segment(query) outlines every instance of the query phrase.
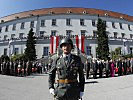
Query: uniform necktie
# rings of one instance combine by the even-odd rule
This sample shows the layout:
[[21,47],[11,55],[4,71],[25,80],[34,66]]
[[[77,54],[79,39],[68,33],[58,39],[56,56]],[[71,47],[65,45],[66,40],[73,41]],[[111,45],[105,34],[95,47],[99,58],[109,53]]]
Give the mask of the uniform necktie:
[[68,64],[68,56],[66,56],[65,59],[65,63]]

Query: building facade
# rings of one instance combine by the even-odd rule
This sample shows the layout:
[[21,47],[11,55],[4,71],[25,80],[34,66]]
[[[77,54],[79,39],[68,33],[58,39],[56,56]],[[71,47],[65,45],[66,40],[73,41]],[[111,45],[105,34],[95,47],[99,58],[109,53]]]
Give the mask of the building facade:
[[109,11],[105,10],[94,9],[88,8],[44,8],[46,9],[41,9],[23,12],[18,13],[7,16],[0,18],[0,56],[2,55],[6,55],[11,56],[15,54],[23,54],[26,47],[25,45],[26,43],[27,35],[32,27],[35,34],[37,42],[36,45],[36,50],[37,58],[41,58],[43,56],[48,56],[50,49],[50,36],[57,36],[61,37],[66,36],[71,36],[74,43],[75,45],[75,36],[78,35],[83,35],[85,36],[84,45],[86,55],[96,57],[97,40],[96,38],[97,22],[98,18],[101,18],[106,24],[106,29],[109,40],[109,47],[110,51],[112,51],[119,47],[121,48],[122,54],[131,54],[133,51],[133,16],[130,16],[116,12]]

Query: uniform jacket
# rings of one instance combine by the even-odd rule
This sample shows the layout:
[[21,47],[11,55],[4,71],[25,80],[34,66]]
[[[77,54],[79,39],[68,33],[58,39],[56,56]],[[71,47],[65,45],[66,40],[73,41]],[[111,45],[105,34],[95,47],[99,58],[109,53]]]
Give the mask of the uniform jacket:
[[[58,96],[62,96],[66,94],[70,97],[74,97],[74,94],[76,97],[76,91],[77,93],[79,89],[79,92],[83,92],[84,90],[84,84],[85,82],[83,70],[83,63],[81,62],[81,58],[78,56],[71,54],[70,57],[69,62],[66,66],[66,64],[64,60],[63,56],[60,57],[53,61],[53,63],[51,69],[49,73],[49,88],[55,88],[56,91],[57,89],[57,94]],[[70,84],[58,84],[57,87],[54,87],[55,80],[56,74],[57,71],[58,79],[65,79],[72,80],[76,79],[80,81],[76,83],[78,83],[78,84],[74,86],[73,86]],[[77,79],[78,78],[80,79]]]

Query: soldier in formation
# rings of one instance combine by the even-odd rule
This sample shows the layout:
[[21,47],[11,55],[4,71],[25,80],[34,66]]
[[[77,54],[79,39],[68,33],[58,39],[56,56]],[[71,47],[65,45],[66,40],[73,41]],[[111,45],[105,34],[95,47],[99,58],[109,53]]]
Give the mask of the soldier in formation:
[[[49,89],[50,93],[54,96],[55,100],[77,100],[83,96],[84,92],[84,88],[85,80],[83,70],[83,63],[81,62],[81,58],[78,56],[71,54],[71,51],[73,47],[73,43],[71,39],[69,38],[65,38],[61,40],[60,48],[62,49],[63,53],[61,56],[54,60],[53,61],[51,69],[49,73]],[[57,80],[55,79],[56,75],[56,71],[57,72],[58,78]],[[56,80],[57,84],[56,88],[54,85]],[[79,78],[78,76],[79,74]],[[77,79],[78,77],[79,79]],[[77,81],[79,80],[79,82]]]

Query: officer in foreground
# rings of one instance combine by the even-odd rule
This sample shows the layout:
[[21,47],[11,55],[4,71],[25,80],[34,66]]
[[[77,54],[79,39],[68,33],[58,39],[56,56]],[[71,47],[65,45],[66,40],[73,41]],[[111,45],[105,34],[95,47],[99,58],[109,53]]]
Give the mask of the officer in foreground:
[[[65,38],[61,40],[60,48],[62,49],[63,53],[60,57],[53,61],[51,71],[50,69],[49,76],[49,89],[50,93],[54,96],[55,100],[78,100],[83,97],[84,92],[84,88],[85,80],[83,70],[83,63],[81,62],[81,58],[78,56],[71,54],[71,51],[73,47],[73,43],[71,39],[69,38]],[[56,71],[57,73],[58,77],[57,81],[55,78],[56,76]],[[57,82],[57,86],[54,85],[55,82]],[[79,79],[77,79],[78,77]],[[79,82],[77,81],[79,80]]]

